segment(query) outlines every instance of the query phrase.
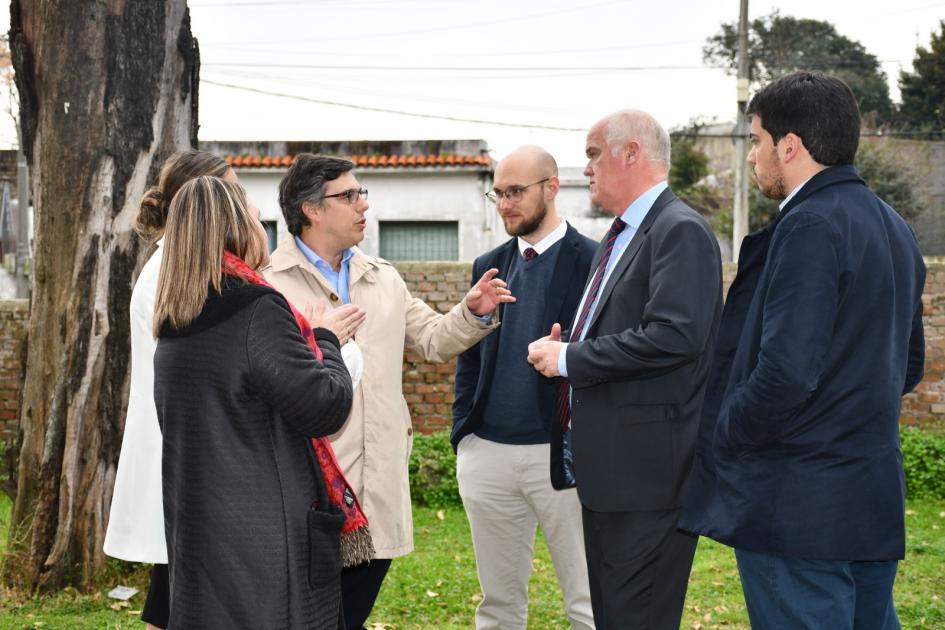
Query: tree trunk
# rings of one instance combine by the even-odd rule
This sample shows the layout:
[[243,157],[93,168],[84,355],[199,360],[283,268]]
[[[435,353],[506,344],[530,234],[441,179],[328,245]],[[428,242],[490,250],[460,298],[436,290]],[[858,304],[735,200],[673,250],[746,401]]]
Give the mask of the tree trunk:
[[21,139],[30,165],[35,232],[32,289],[26,371],[19,416],[17,488],[4,573],[7,583],[37,591],[87,583],[105,563],[102,547],[122,436],[128,388],[129,326],[128,308],[133,280],[145,254],[132,228],[140,198],[168,154],[196,145],[198,50],[191,33],[186,0],[12,0],[10,41],[20,101]]

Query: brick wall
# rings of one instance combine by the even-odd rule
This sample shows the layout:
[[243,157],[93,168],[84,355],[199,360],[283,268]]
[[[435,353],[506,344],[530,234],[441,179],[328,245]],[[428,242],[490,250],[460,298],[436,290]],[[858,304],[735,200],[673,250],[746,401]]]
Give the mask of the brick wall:
[[[926,376],[916,391],[905,398],[903,404],[902,423],[919,424],[942,420],[945,416],[945,258],[927,259],[929,269],[924,300],[924,317],[926,341]],[[449,427],[452,402],[455,362],[430,365],[409,351],[404,358],[404,392],[416,430],[426,433]],[[0,301],[0,439],[5,439],[15,430],[19,389],[21,381],[21,351],[28,317],[26,300]],[[470,263],[398,263],[397,267],[414,296],[425,300],[437,311],[446,312],[456,304],[468,290],[471,274]],[[734,277],[735,266],[727,263],[724,269],[724,281],[726,290]]]
[[904,398],[902,408],[901,421],[905,424],[917,425],[942,420],[945,416],[945,257],[926,258],[928,270],[923,298],[923,316],[926,347],[925,374],[924,378],[915,391]]
[[[429,433],[449,426],[453,396],[455,360],[441,365],[423,362],[415,353],[407,352],[404,359],[403,380],[404,395],[410,410],[414,427],[418,432]],[[424,300],[437,311],[445,313],[461,300],[469,288],[471,280],[471,263],[429,263],[400,263],[396,265],[412,294]]]
[[9,442],[15,432],[17,424],[18,400],[22,378],[22,352],[28,324],[28,300],[1,300],[0,305],[0,441]]

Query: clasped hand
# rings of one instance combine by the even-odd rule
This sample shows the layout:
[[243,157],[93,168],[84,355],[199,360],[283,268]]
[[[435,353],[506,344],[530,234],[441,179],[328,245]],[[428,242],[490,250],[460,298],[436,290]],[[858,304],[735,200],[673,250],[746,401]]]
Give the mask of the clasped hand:
[[315,305],[307,304],[304,313],[312,328],[320,327],[328,329],[337,336],[341,345],[345,344],[354,337],[356,332],[363,323],[366,317],[366,311],[361,307],[351,304],[344,304],[338,307],[329,309],[327,300],[321,298]]

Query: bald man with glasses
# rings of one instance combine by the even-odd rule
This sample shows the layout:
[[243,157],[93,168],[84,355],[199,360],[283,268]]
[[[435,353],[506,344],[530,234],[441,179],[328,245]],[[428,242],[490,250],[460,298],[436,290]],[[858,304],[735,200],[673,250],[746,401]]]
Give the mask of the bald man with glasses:
[[368,208],[367,191],[359,184],[350,161],[333,157],[299,154],[280,184],[280,205],[291,236],[272,253],[270,266],[262,275],[300,309],[316,303],[315,322],[336,332],[345,349],[355,343],[363,356],[363,373],[354,393],[353,409],[342,430],[330,438],[337,458],[368,519],[376,556],[371,562],[343,568],[342,577],[342,604],[347,629],[363,629],[393,558],[407,554],[414,549],[407,464],[413,435],[408,408],[402,394],[402,364],[405,347],[429,361],[444,362],[470,347],[497,328],[496,307],[515,300],[495,269],[486,270],[460,303],[445,315],[439,314],[421,300],[412,296],[398,272],[388,261],[367,255],[356,246],[363,240]]
[[556,213],[555,201],[559,188],[558,171],[554,158],[540,147],[528,146],[515,150],[498,164],[489,198],[494,204],[511,239],[479,257],[473,265],[473,280],[489,268],[498,268],[519,301],[501,306],[502,328],[460,356],[457,364],[451,440],[457,451],[457,476],[472,535],[483,598],[476,611],[476,630],[526,630],[528,609],[528,584],[532,566],[536,525],[540,525],[552,557],[572,628],[580,630],[595,628],[583,542],[581,509],[575,489],[562,480],[552,481],[552,461],[563,453],[562,432],[553,422],[556,384],[537,373],[527,362],[528,343],[547,332],[555,322],[573,319],[597,244],[583,236]]

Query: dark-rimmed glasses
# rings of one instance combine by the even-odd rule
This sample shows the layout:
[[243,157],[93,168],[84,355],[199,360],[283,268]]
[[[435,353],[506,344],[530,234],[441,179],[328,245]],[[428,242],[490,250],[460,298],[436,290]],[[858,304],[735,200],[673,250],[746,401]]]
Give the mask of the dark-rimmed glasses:
[[327,195],[323,195],[323,199],[332,198],[343,198],[348,205],[353,205],[361,198],[367,199],[368,195],[368,190],[364,188],[357,189],[353,188],[338,193]]
[[486,198],[496,205],[500,199],[504,198],[514,203],[520,202],[526,189],[532,186],[545,183],[551,178],[549,177],[524,186],[512,186],[503,191],[498,189],[485,193]]

